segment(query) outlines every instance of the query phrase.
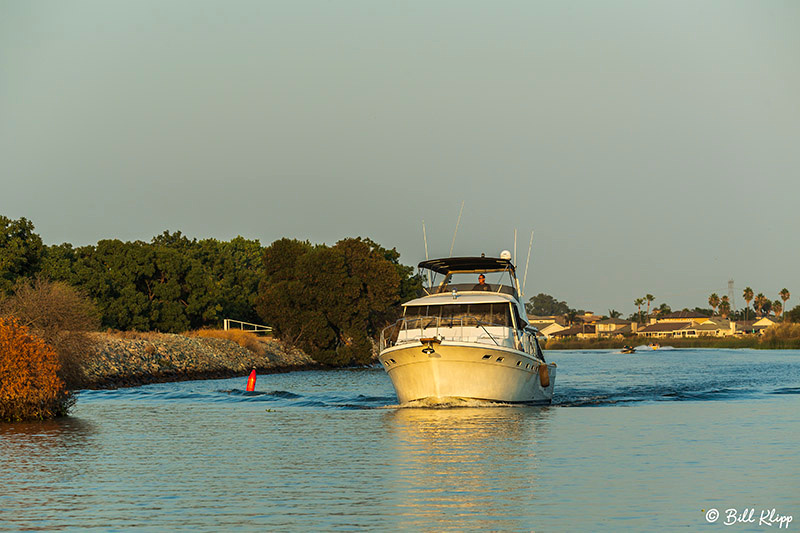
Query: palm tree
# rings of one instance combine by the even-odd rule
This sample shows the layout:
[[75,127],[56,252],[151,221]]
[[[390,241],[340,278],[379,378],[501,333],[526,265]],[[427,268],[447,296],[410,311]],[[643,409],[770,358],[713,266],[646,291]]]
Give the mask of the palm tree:
[[754,307],[758,314],[759,314],[759,318],[763,317],[763,313],[765,302],[767,300],[763,293],[758,293],[754,300]]
[[652,294],[646,294],[645,298],[647,302],[647,314],[649,318],[650,312],[650,308],[651,302],[653,302],[655,298]]
[[731,307],[729,299],[727,295],[724,295],[721,299],[719,306],[721,316],[727,319],[730,314]]
[[776,318],[780,316],[783,310],[783,307],[781,301],[777,300],[775,300],[772,304],[772,311],[776,314]]
[[749,310],[750,301],[752,301],[754,296],[753,297],[754,293],[753,290],[749,286],[744,289],[743,294],[743,298],[745,299],[746,303],[746,309],[745,307],[746,315],[745,320],[747,320],[747,313]]
[[716,293],[712,293],[709,298],[708,301],[709,305],[711,306],[713,311],[712,316],[717,313],[716,312],[716,308],[720,305],[720,298]]
[[641,322],[641,307],[644,303],[644,299],[642,298],[636,298],[634,302],[638,309],[637,316],[637,322]]
[[609,318],[613,319],[618,318],[622,315],[621,314],[619,311],[612,309],[610,309],[608,313]]
[[565,318],[568,323],[569,326],[572,326],[574,322],[578,315],[577,309],[576,311],[575,309],[571,309],[565,314]]
[[780,297],[783,301],[783,308],[785,309],[789,309],[786,305],[786,300],[787,302],[790,297],[790,292],[785,288],[784,288],[779,292]]

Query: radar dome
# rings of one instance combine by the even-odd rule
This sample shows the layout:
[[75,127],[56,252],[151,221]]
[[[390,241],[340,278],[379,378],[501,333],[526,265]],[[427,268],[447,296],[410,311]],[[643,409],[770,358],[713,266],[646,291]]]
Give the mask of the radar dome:
[[512,256],[510,251],[506,250],[503,250],[500,254],[500,258],[503,259],[507,260],[511,260]]

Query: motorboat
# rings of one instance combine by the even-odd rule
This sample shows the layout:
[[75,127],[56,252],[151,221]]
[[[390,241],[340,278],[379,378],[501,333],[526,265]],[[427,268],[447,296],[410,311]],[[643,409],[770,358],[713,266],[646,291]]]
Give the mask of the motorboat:
[[[391,379],[400,403],[429,399],[435,402],[451,399],[470,399],[509,403],[549,404],[552,398],[556,374],[556,363],[547,363],[537,338],[538,330],[528,323],[521,292],[510,252],[504,250],[499,257],[455,257],[422,261],[418,266],[423,279],[427,282],[420,297],[403,304],[403,316],[381,332],[379,360]],[[476,275],[493,277],[492,281],[475,283]]]
[[653,342],[655,343],[651,343],[647,346],[649,347],[653,350],[658,350],[660,347],[660,345],[661,344]]
[[636,352],[635,348],[628,345],[622,346],[621,353],[626,354],[632,354]]

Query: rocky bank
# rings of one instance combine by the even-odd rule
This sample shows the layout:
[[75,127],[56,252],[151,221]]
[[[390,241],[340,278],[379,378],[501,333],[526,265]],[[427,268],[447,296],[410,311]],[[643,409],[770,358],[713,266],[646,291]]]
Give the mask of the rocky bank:
[[86,378],[83,388],[92,389],[136,386],[148,383],[202,379],[225,378],[246,375],[254,368],[260,373],[272,373],[321,367],[310,356],[277,340],[266,338],[258,340],[254,350],[244,348],[232,340],[172,334],[148,333],[96,333],[92,334],[94,345],[83,361],[83,368]]

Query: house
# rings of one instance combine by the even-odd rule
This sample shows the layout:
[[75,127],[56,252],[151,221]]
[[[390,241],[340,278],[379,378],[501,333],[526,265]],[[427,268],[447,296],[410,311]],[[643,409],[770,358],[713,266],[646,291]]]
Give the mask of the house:
[[540,334],[548,338],[554,333],[562,330],[567,329],[566,320],[563,315],[540,316],[532,315],[527,315],[528,323],[532,326],[538,329]]
[[637,331],[637,335],[646,337],[665,338],[692,338],[712,336],[719,337],[733,335],[735,330],[735,324],[725,319],[718,317],[710,317],[699,313],[682,311],[665,316],[660,320],[642,327]]
[[668,323],[691,322],[700,323],[711,317],[694,311],[678,311],[662,316],[651,318],[651,323]]
[[553,333],[549,337],[562,338],[574,336],[582,339],[587,338],[592,338],[596,336],[596,326],[594,325],[578,324]]
[[579,321],[585,324],[595,324],[600,321],[604,317],[596,315],[590,311],[585,311],[583,315],[576,316],[576,321]]
[[693,323],[690,321],[676,322],[670,321],[664,322],[654,322],[639,328],[636,333],[639,336],[657,338],[668,338],[686,336],[685,332],[690,328],[691,328]]
[[762,335],[765,329],[778,323],[775,317],[771,317],[763,317],[758,320],[744,321],[739,321],[735,323],[735,335],[754,334]]
[[610,319],[601,320],[596,323],[596,336],[599,338],[606,338],[626,335],[636,331],[637,324],[630,321],[624,320],[617,318],[608,318]]

